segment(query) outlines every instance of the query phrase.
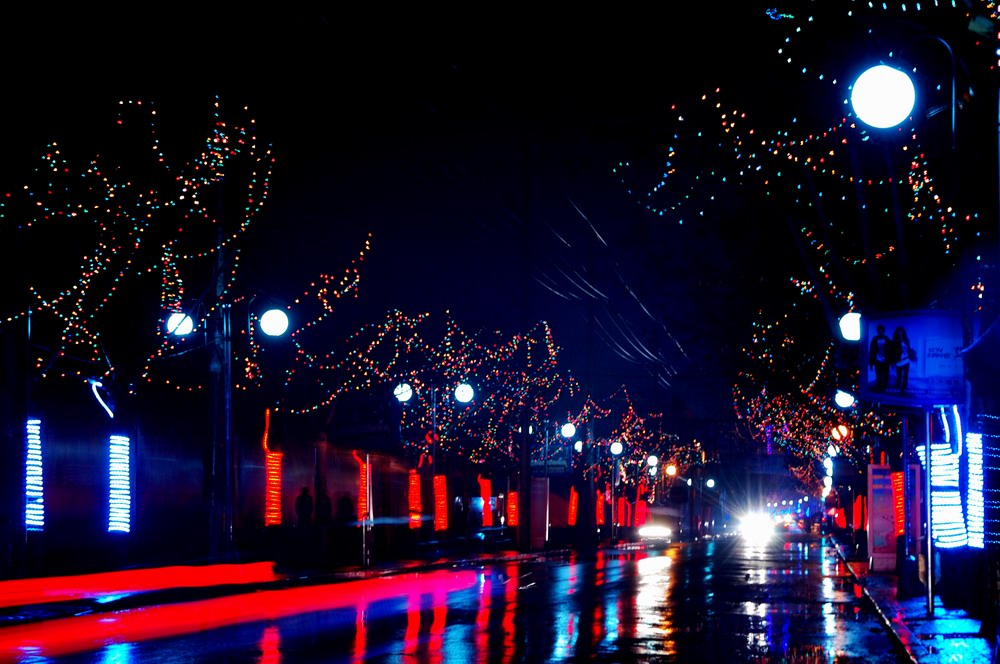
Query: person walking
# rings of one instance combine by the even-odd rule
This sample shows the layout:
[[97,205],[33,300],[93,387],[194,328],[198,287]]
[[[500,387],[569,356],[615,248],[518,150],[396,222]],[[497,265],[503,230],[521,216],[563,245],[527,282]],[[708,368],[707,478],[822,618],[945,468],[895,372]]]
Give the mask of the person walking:
[[300,494],[296,499],[295,506],[297,518],[297,525],[300,527],[307,527],[311,524],[314,506],[313,498],[310,494],[308,487],[302,487]]

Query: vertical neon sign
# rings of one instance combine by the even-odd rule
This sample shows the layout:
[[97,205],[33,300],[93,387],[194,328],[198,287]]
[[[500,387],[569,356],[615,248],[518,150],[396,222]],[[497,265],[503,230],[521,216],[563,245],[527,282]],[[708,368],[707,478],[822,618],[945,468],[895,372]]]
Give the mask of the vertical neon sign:
[[891,472],[891,480],[893,501],[895,532],[897,536],[905,536],[905,503],[904,480],[904,475],[902,471]]
[[273,452],[268,447],[270,415],[270,409],[265,409],[265,427],[263,441],[263,447],[265,454],[265,526],[281,525],[282,521],[281,500],[281,474],[282,452]]
[[417,469],[410,469],[409,474],[408,497],[409,519],[409,529],[417,529],[421,527],[422,513],[421,484],[419,475]]
[[477,479],[480,486],[480,492],[483,503],[483,510],[482,523],[483,527],[493,527],[493,517],[491,505],[492,488],[490,479],[483,479],[481,476]]
[[968,543],[970,547],[984,548],[985,538],[985,505],[982,433],[971,433],[966,434],[966,447],[968,458],[967,519]]
[[445,475],[435,475],[433,480],[434,500],[434,527],[436,531],[447,530],[448,526],[447,484]]
[[109,445],[109,509],[108,532],[118,532],[129,533],[131,526],[131,501],[130,440],[127,436],[111,435]]
[[518,491],[510,491],[508,495],[507,504],[507,525],[511,527],[517,527],[519,524],[519,518]]
[[579,505],[579,495],[575,488],[571,486],[568,510],[568,526],[575,526],[577,522]]
[[37,419],[27,420],[26,427],[25,487],[25,526],[28,531],[42,531],[44,527],[44,500],[43,467],[41,440],[41,422]]
[[[950,441],[943,443],[932,443],[930,452],[931,508],[931,535],[938,547],[945,548],[952,548],[967,545],[968,539],[963,512],[962,497],[959,491],[960,454],[954,454]],[[926,445],[917,445],[916,450],[921,463],[926,468],[927,461]]]
[[353,457],[359,463],[359,484],[358,507],[358,517],[362,524],[366,524],[370,517],[369,512],[369,500],[368,471],[367,464],[358,456],[357,452],[352,452]]

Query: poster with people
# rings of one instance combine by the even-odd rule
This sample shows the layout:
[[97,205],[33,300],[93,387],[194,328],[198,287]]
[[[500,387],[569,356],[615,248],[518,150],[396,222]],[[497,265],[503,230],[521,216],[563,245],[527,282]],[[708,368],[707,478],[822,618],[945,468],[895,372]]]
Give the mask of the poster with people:
[[863,316],[861,384],[860,398],[891,405],[921,407],[962,402],[964,396],[964,379],[962,354],[963,342],[961,322],[957,312],[941,310],[900,312]]

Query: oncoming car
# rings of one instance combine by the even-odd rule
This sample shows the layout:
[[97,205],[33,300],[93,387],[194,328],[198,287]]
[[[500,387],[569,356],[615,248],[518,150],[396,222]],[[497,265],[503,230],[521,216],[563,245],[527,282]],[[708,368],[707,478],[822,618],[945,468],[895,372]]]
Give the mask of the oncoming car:
[[639,528],[638,534],[640,538],[645,541],[661,541],[669,543],[672,539],[673,533],[672,529],[666,526],[660,525],[647,525]]

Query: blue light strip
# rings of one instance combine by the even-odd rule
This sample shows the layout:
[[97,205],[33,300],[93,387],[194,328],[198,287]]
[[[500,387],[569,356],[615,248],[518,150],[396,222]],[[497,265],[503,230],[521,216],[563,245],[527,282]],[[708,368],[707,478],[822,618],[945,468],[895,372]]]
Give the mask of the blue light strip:
[[[952,548],[968,545],[968,538],[962,506],[962,498],[959,487],[959,456],[953,453],[950,443],[931,444],[931,534],[936,544],[942,548]],[[922,465],[926,463],[926,445],[918,445],[917,453]]]
[[127,436],[114,435],[110,437],[109,451],[110,462],[109,467],[109,509],[108,532],[118,532],[129,533],[131,526],[131,507],[130,440]]
[[985,545],[985,504],[983,458],[982,434],[970,432],[965,437],[968,460],[968,489],[966,499],[967,510],[969,546],[982,549]]
[[25,526],[28,531],[44,531],[45,519],[42,448],[41,443],[41,422],[37,419],[29,419],[26,424],[25,488]]

